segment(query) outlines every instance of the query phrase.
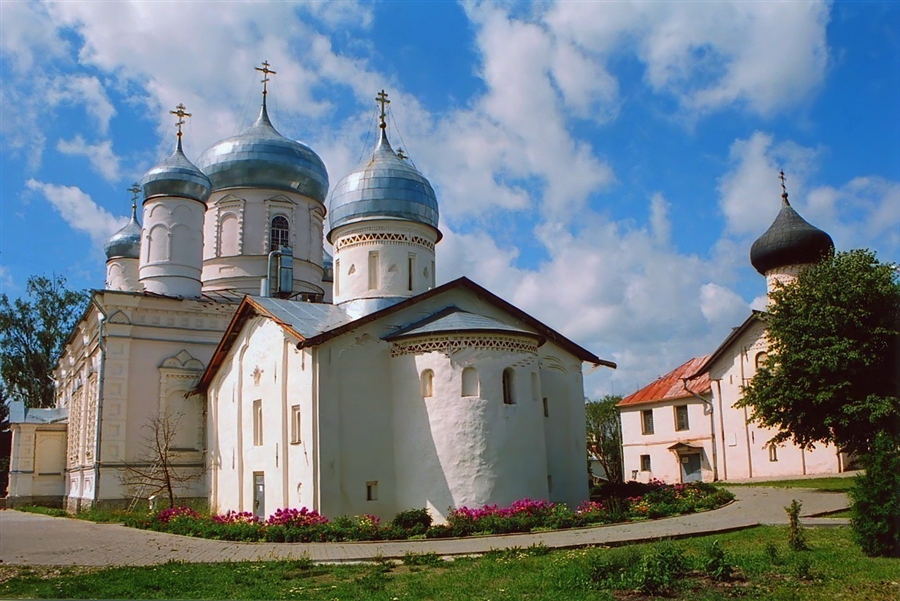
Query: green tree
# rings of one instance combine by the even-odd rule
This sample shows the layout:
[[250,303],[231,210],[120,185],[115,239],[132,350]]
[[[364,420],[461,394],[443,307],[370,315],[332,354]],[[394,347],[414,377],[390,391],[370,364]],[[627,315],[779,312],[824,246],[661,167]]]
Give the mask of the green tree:
[[900,418],[900,283],[895,266],[878,262],[874,253],[867,249],[839,253],[801,271],[795,282],[777,287],[771,294],[771,303],[766,319],[770,346],[768,363],[759,369],[738,405],[752,409],[751,419],[779,431],[772,442],[792,441],[806,449],[818,442],[832,443],[845,450],[866,454],[879,431],[897,435]]
[[89,297],[86,292],[67,290],[64,276],[45,277],[33,276],[28,279],[26,287],[27,299],[18,298],[11,302],[6,294],[0,294],[0,377],[5,385],[10,400],[23,401],[30,408],[53,406],[54,401],[54,389],[51,376],[54,363],[60,354],[69,334],[78,320]]
[[597,401],[588,401],[585,406],[586,416],[587,451],[589,456],[594,456],[606,472],[608,480],[612,482],[623,482],[622,445],[622,437],[620,416],[617,404],[622,400],[622,396],[608,395]]

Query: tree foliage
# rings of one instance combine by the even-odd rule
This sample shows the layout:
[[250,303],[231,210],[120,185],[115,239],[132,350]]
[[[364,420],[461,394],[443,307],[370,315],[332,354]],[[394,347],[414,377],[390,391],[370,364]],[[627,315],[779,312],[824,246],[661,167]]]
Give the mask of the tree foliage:
[[597,401],[587,401],[585,408],[586,413],[587,443],[588,454],[595,457],[606,472],[609,482],[623,482],[622,445],[622,437],[620,416],[617,404],[622,400],[622,396],[608,395]]
[[769,357],[767,365],[761,366],[738,404],[752,409],[751,419],[781,431],[772,439],[775,443],[790,440],[807,449],[817,442],[833,443],[846,450],[865,453],[879,431],[897,432],[900,421],[900,364],[900,284],[895,266],[878,262],[874,253],[866,249],[839,253],[801,271],[796,281],[776,288],[772,293],[767,322]]
[[67,290],[64,276],[43,277],[34,275],[28,279],[26,287],[27,299],[18,298],[11,302],[6,294],[0,294],[0,377],[6,385],[7,393],[11,400],[22,401],[29,407],[48,407],[54,404],[54,389],[51,376],[54,363],[60,354],[69,334],[78,320],[89,297],[86,292]]

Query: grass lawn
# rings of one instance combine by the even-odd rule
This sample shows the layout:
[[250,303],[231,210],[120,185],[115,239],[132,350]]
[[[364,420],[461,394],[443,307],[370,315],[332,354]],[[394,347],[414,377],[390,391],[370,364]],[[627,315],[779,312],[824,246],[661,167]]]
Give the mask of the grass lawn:
[[[171,564],[137,568],[51,568],[31,566],[0,566],[0,598],[131,598],[231,599],[390,600],[616,600],[673,599],[707,601],[732,598],[783,600],[854,599],[876,601],[900,598],[900,559],[867,559],[851,541],[849,528],[806,529],[811,550],[789,551],[787,527],[759,527],[738,532],[650,545],[551,551],[545,547],[496,552],[477,558],[461,558],[446,562],[429,555],[411,555],[400,565],[389,562],[363,565],[315,565],[307,560],[279,562],[227,564]],[[712,574],[725,575],[722,566],[734,566],[733,575],[717,582]],[[709,551],[715,539],[725,557]]]
[[855,482],[855,477],[822,477],[818,478],[811,478],[788,480],[760,481],[735,483],[727,482],[720,482],[715,484],[719,486],[729,487],[743,487],[747,486],[754,487],[795,488],[801,488],[816,489],[822,491],[826,491],[847,492],[852,488]]

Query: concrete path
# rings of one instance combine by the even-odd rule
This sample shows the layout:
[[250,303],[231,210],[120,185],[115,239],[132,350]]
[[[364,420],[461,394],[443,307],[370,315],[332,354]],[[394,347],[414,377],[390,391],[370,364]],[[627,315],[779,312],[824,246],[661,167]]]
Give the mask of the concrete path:
[[[801,501],[804,516],[840,510],[848,506],[847,496],[842,493],[797,489],[740,487],[733,490],[737,496],[736,502],[715,511],[650,521],[553,532],[455,539],[408,541],[339,543],[242,543],[201,539],[134,529],[117,524],[100,524],[69,518],[58,518],[9,510],[0,511],[0,561],[7,565],[72,565],[89,566],[150,565],[174,561],[193,563],[293,559],[305,557],[324,562],[363,561],[377,557],[400,558],[407,552],[432,552],[441,555],[478,554],[494,549],[541,544],[557,548],[568,548],[589,545],[611,545],[651,540],[667,537],[681,537],[729,531],[761,524],[782,524],[788,522],[784,507],[794,499]],[[839,525],[848,521],[832,518],[804,518],[805,525]]]

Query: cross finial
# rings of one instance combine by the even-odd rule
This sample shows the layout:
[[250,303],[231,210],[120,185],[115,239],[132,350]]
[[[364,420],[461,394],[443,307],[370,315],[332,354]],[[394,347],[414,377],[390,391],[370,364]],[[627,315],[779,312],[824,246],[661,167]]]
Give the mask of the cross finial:
[[260,81],[263,85],[263,93],[264,103],[267,93],[267,84],[270,80],[269,81],[268,75],[273,74],[278,74],[273,70],[269,69],[270,64],[266,59],[261,63],[263,67],[254,67],[254,69],[263,73],[264,79]]
[[175,110],[169,111],[171,115],[172,114],[177,116],[178,120],[176,124],[177,130],[177,136],[180,144],[180,142],[182,135],[182,126],[185,124],[184,117],[191,117],[193,114],[186,112],[186,108],[183,103],[179,103]]
[[782,189],[782,198],[784,203],[788,203],[788,194],[786,188],[785,179],[785,175],[783,169],[780,172],[780,177]]
[[391,102],[388,98],[388,94],[382,89],[376,96],[376,102],[381,105],[380,122],[380,127],[382,130],[386,129],[386,113],[385,109],[387,104]]
[[132,200],[132,204],[133,214],[135,213],[137,204],[138,196],[141,192],[141,188],[138,182],[134,182],[131,188],[127,190],[133,194]]
[[408,158],[403,149],[398,147],[397,154],[398,158],[404,160]]

